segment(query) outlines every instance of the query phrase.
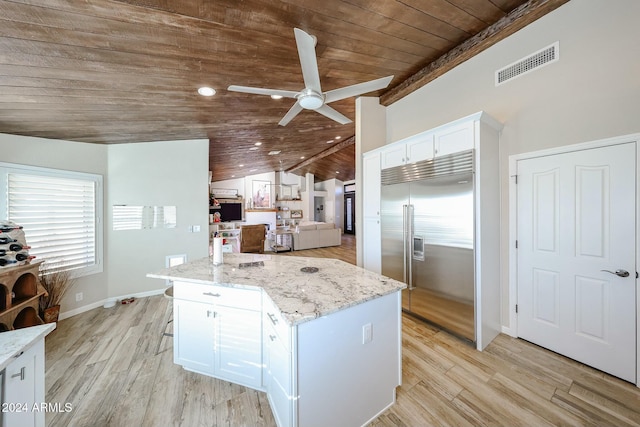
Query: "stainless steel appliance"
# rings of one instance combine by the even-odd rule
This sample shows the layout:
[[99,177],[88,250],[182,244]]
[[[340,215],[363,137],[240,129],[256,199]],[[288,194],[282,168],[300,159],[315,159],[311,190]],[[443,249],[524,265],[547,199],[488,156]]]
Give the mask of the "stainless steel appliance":
[[382,189],[381,194],[382,274],[407,283],[408,288],[403,291],[403,310],[432,323],[465,339],[475,342],[474,307],[474,170],[474,151],[470,150],[429,160],[382,170],[381,179]]

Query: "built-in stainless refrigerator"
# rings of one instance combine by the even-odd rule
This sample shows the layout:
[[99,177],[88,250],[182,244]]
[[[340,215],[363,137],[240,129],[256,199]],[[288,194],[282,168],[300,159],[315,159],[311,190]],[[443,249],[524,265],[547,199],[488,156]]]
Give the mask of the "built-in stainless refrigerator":
[[403,292],[402,304],[403,310],[467,340],[475,342],[474,307],[474,203],[473,150],[462,152],[412,164],[382,170],[381,189],[382,274],[407,283],[408,287]]

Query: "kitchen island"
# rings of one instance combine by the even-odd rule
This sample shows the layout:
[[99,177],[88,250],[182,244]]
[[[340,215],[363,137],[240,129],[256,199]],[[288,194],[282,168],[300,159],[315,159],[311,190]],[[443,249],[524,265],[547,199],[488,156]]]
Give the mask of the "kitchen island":
[[223,379],[266,392],[278,426],[359,426],[367,424],[395,402],[395,388],[401,383],[401,291],[405,284],[335,259],[292,257],[279,257],[275,255],[225,254],[224,263],[215,267],[209,257],[171,268],[147,276],[173,281],[174,291],[174,362],[190,370]]

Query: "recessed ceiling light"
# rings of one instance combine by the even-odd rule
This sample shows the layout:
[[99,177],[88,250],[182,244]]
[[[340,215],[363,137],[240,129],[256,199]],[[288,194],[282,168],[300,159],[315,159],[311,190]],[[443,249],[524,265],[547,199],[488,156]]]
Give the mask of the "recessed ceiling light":
[[261,146],[262,144],[262,142],[257,142],[253,145],[257,146]]
[[337,171],[336,170],[336,174],[339,174],[341,172]]
[[244,164],[240,164],[239,167],[244,167]]
[[300,159],[305,159],[305,156],[301,156]]
[[203,96],[211,96],[215,95],[216,92],[215,89],[208,87],[201,87],[199,88],[198,89],[198,93]]
[[258,169],[250,169],[249,172],[254,172]]
[[271,95],[271,98],[275,100],[278,100],[283,98],[283,96],[279,95]]
[[235,178],[235,175],[231,175],[232,178]]
[[332,143],[335,141],[333,140],[330,140],[326,141],[326,143]]
[[273,151],[271,151],[267,154],[270,155],[275,155],[280,154],[281,151],[279,150],[275,151],[275,150]]
[[337,140],[341,139],[341,136],[337,136],[336,135],[335,140]]
[[255,151],[259,149],[259,147],[251,147],[250,146],[249,151]]

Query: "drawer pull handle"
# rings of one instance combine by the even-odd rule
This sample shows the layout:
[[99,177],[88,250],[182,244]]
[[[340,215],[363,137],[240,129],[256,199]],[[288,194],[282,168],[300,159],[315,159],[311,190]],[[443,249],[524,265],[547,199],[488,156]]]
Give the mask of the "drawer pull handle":
[[25,378],[25,367],[22,367],[20,370],[20,372],[12,375],[11,378],[21,377],[20,378],[20,379],[22,382]]
[[203,293],[203,295],[208,296],[216,297],[220,297],[222,295],[218,293],[206,292],[207,293]]
[[271,321],[275,326],[278,322],[278,320],[275,315],[271,313],[267,313],[269,318],[270,318]]
[[272,340],[270,341],[275,341],[277,337],[274,335],[269,335],[269,338]]

